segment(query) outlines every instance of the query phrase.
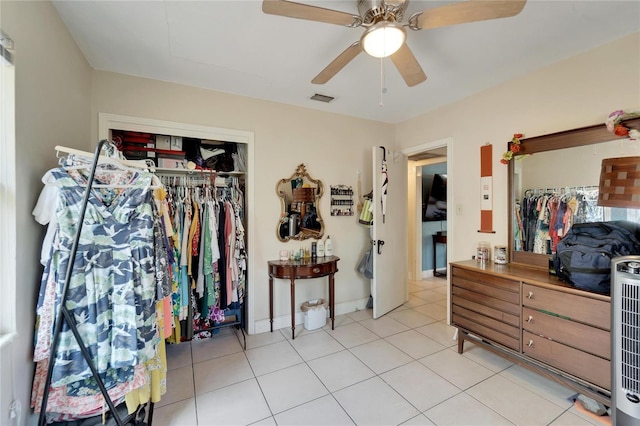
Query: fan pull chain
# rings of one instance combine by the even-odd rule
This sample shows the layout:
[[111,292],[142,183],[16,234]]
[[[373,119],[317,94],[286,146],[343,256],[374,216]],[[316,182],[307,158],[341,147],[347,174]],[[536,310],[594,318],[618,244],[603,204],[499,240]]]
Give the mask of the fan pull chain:
[[384,64],[383,62],[384,58],[380,58],[380,101],[379,105],[380,107],[384,107],[383,98],[383,94],[385,94],[387,90],[385,86],[385,81]]

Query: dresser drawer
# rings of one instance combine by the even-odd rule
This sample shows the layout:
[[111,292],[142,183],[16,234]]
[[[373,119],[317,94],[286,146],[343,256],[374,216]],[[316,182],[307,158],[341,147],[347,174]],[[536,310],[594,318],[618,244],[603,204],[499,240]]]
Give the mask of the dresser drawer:
[[525,307],[523,308],[522,323],[523,329],[537,335],[541,335],[559,343],[593,354],[606,359],[610,359],[610,348],[611,344],[609,332],[604,330],[551,315]]
[[610,302],[598,300],[583,296],[536,286],[525,283],[523,283],[522,300],[522,305],[536,309],[547,311],[551,313],[606,330],[610,330]]
[[481,295],[514,304],[520,304],[519,287],[519,282],[506,279],[487,274],[470,271],[454,267],[452,267],[452,286],[460,288],[477,293]]
[[515,327],[520,327],[519,314],[519,306],[500,301],[486,297],[477,297],[478,295],[470,292],[454,288],[452,296],[452,305],[454,310],[458,306],[485,316],[505,323]]
[[478,324],[495,330],[501,333],[517,339],[519,336],[520,330],[518,326],[514,326],[504,322],[478,313],[453,304],[452,313],[458,316],[466,318]]
[[[495,325],[489,318],[479,316],[473,316],[467,317],[462,315],[458,312],[452,312],[452,324],[461,328],[475,335],[503,345],[516,351],[520,351],[519,328],[511,327],[506,329],[507,334],[485,325],[483,323]],[[501,327],[505,326],[503,323]]]
[[566,372],[608,390],[611,390],[611,368],[610,361],[604,359],[581,351],[551,340],[523,331],[523,352],[528,356],[548,364],[553,367]]

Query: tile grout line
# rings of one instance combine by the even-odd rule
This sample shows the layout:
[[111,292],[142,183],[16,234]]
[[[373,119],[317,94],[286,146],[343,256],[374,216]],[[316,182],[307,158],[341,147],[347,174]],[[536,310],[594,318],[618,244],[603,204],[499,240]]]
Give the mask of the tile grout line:
[[[315,398],[282,411],[283,413],[296,408],[300,406],[324,397],[330,395],[351,421],[355,423],[354,419],[351,416],[336,398],[335,393],[351,387],[376,377],[392,389],[399,397],[416,410],[419,414],[404,421],[408,421],[421,415],[432,421],[425,413],[427,411],[432,409],[456,396],[454,395],[423,411],[420,410],[403,396],[395,388],[385,381],[381,375],[402,367],[416,361],[444,380],[450,383],[447,379],[420,362],[420,361],[392,343],[386,340],[386,339],[408,331],[415,331],[429,339],[433,340],[437,343],[441,343],[431,337],[420,332],[416,329],[430,325],[440,323],[446,325],[446,319],[436,319],[431,323],[414,327],[412,327],[395,319],[393,320],[407,327],[407,330],[403,330],[386,336],[382,336],[374,331],[361,324],[363,321],[367,321],[371,318],[366,318],[357,320],[346,314],[354,323],[357,323],[375,335],[376,335],[376,339],[370,342],[366,342],[352,347],[346,347],[343,343],[338,340],[326,330],[323,328],[317,332],[325,332],[343,348],[338,351],[315,358],[307,360],[302,357],[302,355],[294,345],[292,339],[287,339],[280,329],[279,331],[282,336],[284,341],[288,341],[289,345],[300,358],[302,361],[293,365],[305,364],[307,368],[311,370],[314,375],[323,386],[327,392],[325,395]],[[347,351],[362,363],[373,373],[373,376],[349,385],[337,390],[334,392],[330,391],[325,384],[311,367],[308,363],[343,351]],[[410,360],[400,365],[380,373],[375,372],[356,355],[352,350],[352,349],[381,340],[390,345],[402,353],[408,356]],[[466,389],[461,389],[456,395],[464,394],[470,397],[500,417],[510,422],[510,420],[478,400],[470,394],[467,391],[493,377],[500,374],[512,366],[501,369],[497,372],[484,366],[484,365],[471,358],[465,357],[469,360],[491,371],[491,375],[474,384]],[[189,349],[192,368],[192,372],[194,400],[196,421],[199,423],[197,405],[197,398],[195,386],[195,369],[193,369],[194,362],[193,361],[193,348],[190,341],[189,344]],[[242,351],[245,355],[245,359],[249,366],[253,377],[249,379],[239,381],[239,383],[253,379],[259,386],[262,396],[266,403],[266,397],[253,368],[246,354],[246,351]],[[542,397],[539,393],[525,387],[511,380],[509,381],[528,391]],[[551,423],[566,413],[570,412],[571,406],[563,410],[560,414],[553,419]],[[448,349],[451,350],[451,345],[447,346],[443,344],[444,348],[442,349],[427,355],[425,357],[441,352]],[[270,342],[253,348],[246,349],[249,350],[271,345],[281,341]],[[275,415],[267,402],[267,406],[271,415],[271,417],[276,425]],[[410,310],[421,315],[424,315],[432,319],[434,319],[421,312],[412,310],[415,308],[411,307],[404,310]],[[298,335],[296,338],[311,336],[316,333]],[[270,374],[291,367],[291,366],[280,369],[264,374]],[[435,304],[442,301],[437,301],[429,302],[428,300],[426,304]],[[543,397],[546,401],[558,406],[548,399]],[[259,422],[269,418],[269,416],[257,421]],[[419,291],[423,291],[426,289],[421,289]],[[558,407],[562,409],[564,407],[560,406]],[[458,387],[452,384],[453,386]]]

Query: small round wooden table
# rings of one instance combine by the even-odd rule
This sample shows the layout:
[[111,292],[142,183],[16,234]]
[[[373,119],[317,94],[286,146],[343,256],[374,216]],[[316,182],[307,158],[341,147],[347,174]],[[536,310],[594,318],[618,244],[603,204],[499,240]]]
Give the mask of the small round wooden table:
[[292,339],[295,339],[295,279],[304,279],[317,278],[328,276],[329,294],[329,307],[332,330],[334,329],[335,311],[334,274],[338,271],[337,267],[337,263],[340,259],[336,256],[330,256],[326,257],[319,257],[315,259],[305,259],[297,261],[293,260],[276,260],[268,261],[269,287],[269,297],[270,329],[273,333],[273,278],[290,279],[291,307],[291,319]]

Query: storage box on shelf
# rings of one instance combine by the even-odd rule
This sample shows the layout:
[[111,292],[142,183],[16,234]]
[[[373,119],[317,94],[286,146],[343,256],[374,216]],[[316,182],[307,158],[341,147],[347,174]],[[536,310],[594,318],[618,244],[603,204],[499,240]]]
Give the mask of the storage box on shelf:
[[[173,168],[179,164],[184,162],[186,153],[184,151],[175,149],[182,146],[182,138],[178,138],[167,135],[158,135],[132,131],[112,130],[112,138],[123,153],[127,159],[136,159],[134,160],[148,159],[153,161],[155,165],[160,167],[173,166]],[[179,139],[179,144],[172,145],[173,139]]]
[[513,264],[499,265],[491,263],[481,264],[472,261],[452,262],[451,297],[452,324],[458,328],[458,352],[463,353],[465,339],[481,345],[510,360],[605,404],[610,404],[611,375],[610,368],[610,298],[604,295],[578,290],[563,283],[547,272]]

